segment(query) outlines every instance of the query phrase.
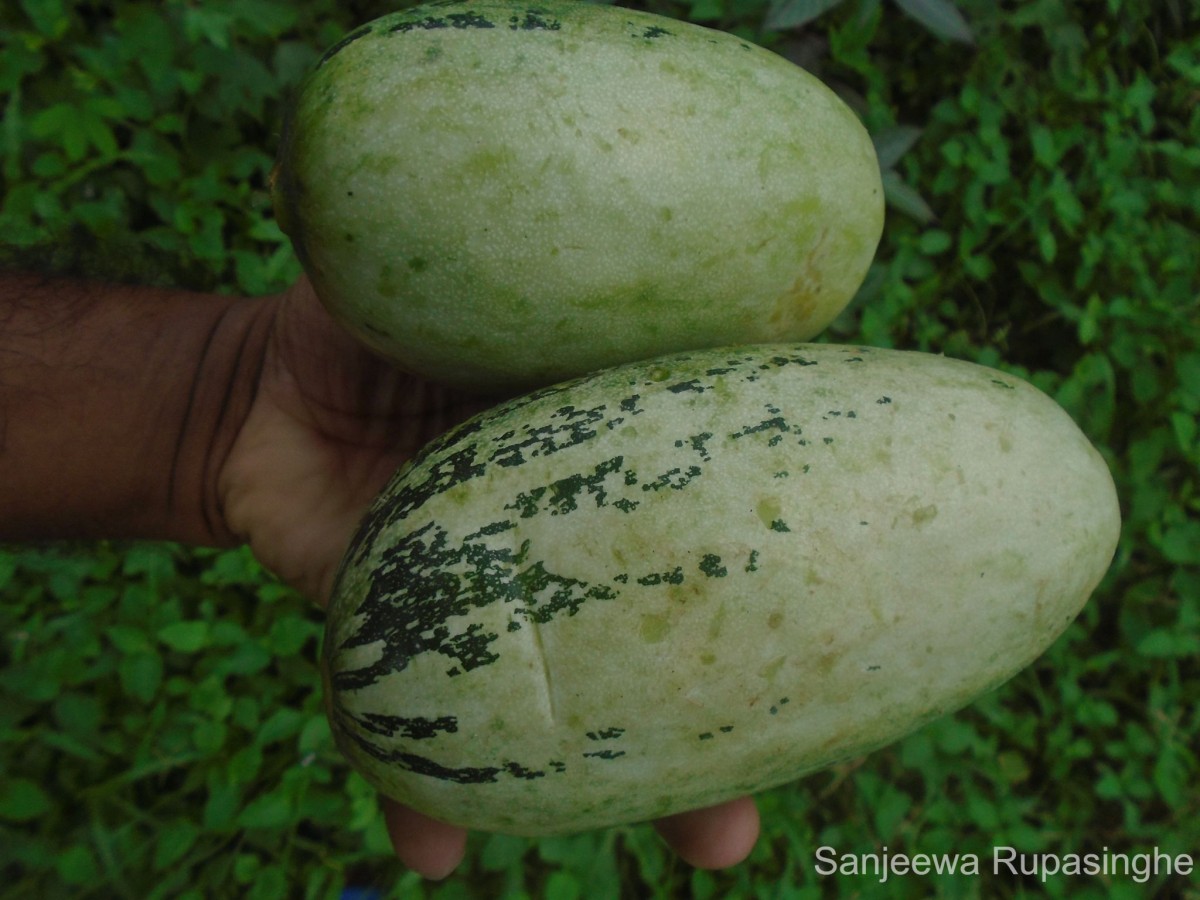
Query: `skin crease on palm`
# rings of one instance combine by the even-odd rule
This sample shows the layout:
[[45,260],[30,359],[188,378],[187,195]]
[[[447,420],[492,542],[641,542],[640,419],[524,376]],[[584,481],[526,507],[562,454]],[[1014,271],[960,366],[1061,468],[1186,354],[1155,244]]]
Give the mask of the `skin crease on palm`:
[[[489,405],[396,370],[359,347],[324,311],[307,281],[301,280],[285,293],[265,300],[261,314],[270,317],[259,383],[250,410],[222,470],[218,488],[229,527],[248,542],[264,565],[311,597],[328,600],[339,556],[328,549],[347,545],[363,511],[397,466],[439,433]],[[654,823],[661,837],[686,863],[702,868],[723,868],[741,862],[752,850],[760,829],[757,811],[751,798],[743,797],[711,808],[678,814]],[[445,878],[464,859],[467,831],[439,822],[385,799],[382,808],[396,854],[405,865],[428,878]],[[308,529],[297,529],[297,522],[312,522]]]

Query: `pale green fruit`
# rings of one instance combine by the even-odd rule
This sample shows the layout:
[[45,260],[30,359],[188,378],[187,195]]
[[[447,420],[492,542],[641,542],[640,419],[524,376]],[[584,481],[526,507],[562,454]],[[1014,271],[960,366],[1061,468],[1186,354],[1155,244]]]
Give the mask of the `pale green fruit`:
[[511,391],[670,351],[737,343],[808,339],[823,329],[853,297],[873,257],[882,229],[883,196],[873,143],[853,112],[816,78],[774,53],[726,33],[622,8],[562,0],[532,6],[496,0],[428,5],[386,16],[350,34],[330,50],[297,97],[274,176],[276,210],[319,294],[334,316],[375,350],[405,367],[451,384],[483,391]]
[[531,835],[572,831],[652,818],[754,792],[881,746],[995,687],[1037,658],[1072,621],[1109,566],[1121,524],[1113,482],[1103,459],[1060,406],[1024,381],[984,367],[928,354],[823,345],[780,345],[697,352],[614,369],[500,405],[433,443],[398,474],[374,504],[344,562],[329,612],[325,656],[332,725],[337,742],[372,785],[431,816],[475,828]]

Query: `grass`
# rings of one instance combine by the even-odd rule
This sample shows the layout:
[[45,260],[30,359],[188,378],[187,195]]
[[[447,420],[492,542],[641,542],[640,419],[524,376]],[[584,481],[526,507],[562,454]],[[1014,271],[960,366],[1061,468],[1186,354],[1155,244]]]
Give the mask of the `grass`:
[[[244,551],[213,552],[158,544],[19,547],[0,549],[0,860],[8,897],[335,897],[348,882],[406,898],[541,897],[1200,897],[1200,877],[992,876],[991,848],[1008,845],[1028,854],[1164,851],[1200,859],[1200,464],[1200,12],[1185,2],[1091,0],[959,1],[974,43],[942,40],[896,3],[843,0],[802,28],[766,28],[797,19],[797,4],[756,0],[655,1],[648,8],[737,32],[802,62],[844,95],[871,129],[888,172],[889,223],[868,282],[826,338],[941,352],[1021,373],[1059,400],[1107,457],[1118,485],[1126,525],[1113,567],[1082,616],[1042,659],[996,692],[886,749],[760,797],[765,835],[747,863],[721,873],[696,872],[676,861],[644,825],[544,841],[474,835],[463,871],[439,886],[425,884],[390,860],[372,794],[334,752],[316,694],[320,615],[269,577]],[[266,184],[286,97],[323,48],[356,24],[386,10],[383,4],[222,0],[202,4],[21,0],[1,12],[0,232],[6,264],[256,294],[284,286],[299,270],[270,213]],[[819,874],[815,852],[824,845],[843,853],[979,854],[980,876],[898,875],[882,887],[868,874]]]

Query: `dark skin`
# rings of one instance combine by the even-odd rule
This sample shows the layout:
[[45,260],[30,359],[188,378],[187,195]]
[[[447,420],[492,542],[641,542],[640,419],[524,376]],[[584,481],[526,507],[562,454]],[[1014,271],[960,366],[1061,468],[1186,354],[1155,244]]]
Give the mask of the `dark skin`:
[[[126,537],[172,540],[207,546],[249,545],[262,564],[322,606],[328,599],[338,561],[366,507],[400,463],[441,432],[489,404],[395,369],[361,348],[329,318],[304,279],[281,295],[247,299],[29,277],[0,277],[0,511],[0,540]],[[699,868],[722,868],[744,860],[756,841],[760,824],[752,799],[745,797],[711,808],[672,816],[655,823],[660,834],[682,859]],[[384,799],[383,808],[396,855],[408,866],[428,878],[444,878],[462,861],[467,832]]]

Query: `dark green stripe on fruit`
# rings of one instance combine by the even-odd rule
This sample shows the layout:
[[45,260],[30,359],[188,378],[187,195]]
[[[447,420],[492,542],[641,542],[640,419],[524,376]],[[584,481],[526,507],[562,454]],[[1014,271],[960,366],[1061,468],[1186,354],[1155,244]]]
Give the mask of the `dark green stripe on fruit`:
[[556,19],[545,19],[543,11],[535,9],[528,9],[523,18],[516,16],[509,17],[509,30],[534,31],[538,30],[557,31],[561,29],[561,23]]
[[335,55],[347,46],[372,32],[372,28],[369,24],[350,33],[327,49],[320,59],[317,64],[317,68],[319,68]]
[[615,759],[625,755],[625,751],[606,749],[605,750],[584,752],[582,756],[586,758],[592,758],[608,760]]
[[[467,539],[454,546],[445,530],[432,523],[398,539],[393,547],[384,552],[372,573],[366,595],[354,613],[363,618],[359,628],[338,647],[342,651],[380,643],[382,649],[375,663],[355,669],[342,669],[331,677],[337,690],[353,690],[368,686],[389,674],[405,670],[413,658],[424,653],[438,653],[454,663],[446,672],[452,677],[494,662],[499,658],[493,646],[500,635],[468,620],[472,611],[499,602],[510,606],[510,622],[531,621],[543,624],[560,614],[574,615],[587,600],[613,600],[618,594],[608,586],[596,585],[548,570],[543,560],[527,562],[530,549],[528,540],[518,549]],[[481,536],[484,530],[503,530],[502,523],[491,529],[482,529],[469,537]],[[454,634],[450,624],[465,625],[465,629]]]
[[586,737],[591,740],[607,740],[620,738],[625,732],[625,728],[613,727],[608,728],[586,733]]
[[502,769],[494,766],[480,767],[448,767],[426,757],[403,750],[388,750],[369,740],[352,728],[348,727],[343,720],[344,713],[335,707],[332,723],[335,730],[343,739],[351,741],[366,754],[380,761],[406,771],[460,784],[471,784],[494,783]]
[[[517,489],[507,499],[495,496],[490,507],[512,513],[464,535],[453,535],[436,521],[391,536],[382,548],[376,546],[383,532],[446,491],[485,476],[491,469],[529,466],[569,448],[586,447],[622,419],[609,403],[577,402],[574,383],[540,391],[476,418],[433,444],[395,478],[371,512],[348,558],[348,565],[363,565],[374,558],[365,592],[353,613],[359,618],[357,631],[342,642],[341,651],[375,644],[382,648],[372,663],[356,669],[344,669],[333,676],[336,689],[353,691],[406,668],[417,655],[434,653],[447,658],[446,674],[454,677],[497,661],[500,632],[519,631],[526,622],[548,623],[560,615],[575,616],[589,600],[614,600],[632,576],[624,572],[599,585],[556,570],[526,540],[518,545],[509,532],[520,533],[520,521],[542,515],[565,516],[610,506],[630,515],[657,493],[675,494],[701,481],[732,441],[758,440],[773,448],[788,435],[806,447],[801,431],[773,402],[763,405],[766,417],[726,431],[722,442],[715,442],[712,430],[677,438],[659,432],[660,447],[673,448],[681,463],[647,476],[629,465],[624,454],[612,455],[567,476]],[[718,380],[726,384],[757,379],[761,372],[818,363],[797,353],[763,357],[750,354],[726,358],[722,364],[705,366],[703,375],[676,381],[658,376],[661,366],[635,370],[633,380],[647,376],[652,390],[627,394],[615,404],[628,416],[711,390]],[[665,572],[644,573],[635,579],[640,587],[683,583],[684,573],[679,566]],[[764,525],[778,534],[791,531],[775,503],[758,508]],[[714,553],[701,556],[698,572],[709,578],[728,577],[729,567]],[[499,602],[507,610],[498,627],[476,620],[475,612]],[[523,407],[558,397],[563,399],[544,414],[522,418]],[[753,573],[759,566],[755,551],[739,570]],[[834,409],[825,414],[830,422],[846,421],[850,415]],[[672,362],[677,372],[690,357],[683,355]]]
[[[500,765],[450,767],[430,758],[404,749],[388,749],[369,739],[347,724],[347,719],[361,724],[361,720],[349,715],[339,706],[335,706],[332,724],[339,737],[350,741],[368,755],[395,768],[428,777],[460,784],[475,784],[496,783],[502,774],[522,780],[532,780],[545,777],[548,773],[546,769],[531,767],[515,761],[507,761]],[[585,753],[582,755],[610,759],[624,755],[624,751],[605,750],[594,753]],[[555,774],[567,772],[567,766],[561,761],[551,760],[547,768]]]
[[433,30],[451,28],[462,30],[474,28],[491,29],[496,27],[493,22],[474,12],[448,14],[444,17],[428,16],[422,19],[401,22],[387,28],[388,33],[406,33],[418,30]]
[[607,505],[607,492],[603,484],[609,476],[620,472],[624,457],[617,456],[596,465],[590,475],[576,474],[527,491],[520,492],[515,499],[503,508],[518,511],[521,518],[529,518],[543,511],[549,511],[551,515],[561,515],[576,511],[581,497],[585,494],[593,495],[595,508],[601,508]]
[[404,738],[416,740],[434,738],[441,733],[457,733],[457,719],[452,716],[444,716],[436,718],[395,716],[376,713],[364,713],[358,716],[348,715],[364,730],[387,737],[399,736]]

